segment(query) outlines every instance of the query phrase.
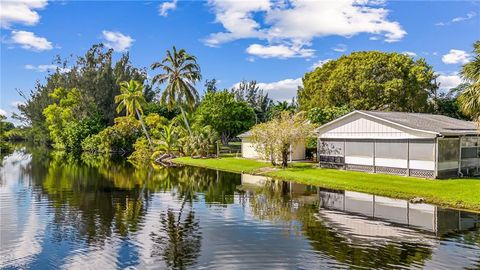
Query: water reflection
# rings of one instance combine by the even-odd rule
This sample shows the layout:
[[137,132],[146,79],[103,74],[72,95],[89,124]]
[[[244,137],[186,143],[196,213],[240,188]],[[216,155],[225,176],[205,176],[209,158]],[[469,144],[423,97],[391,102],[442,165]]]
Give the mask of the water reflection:
[[107,269],[135,267],[140,269],[225,268],[339,268],[357,267],[380,268],[480,268],[480,219],[478,214],[445,209],[425,204],[411,204],[405,201],[346,191],[334,191],[282,181],[275,181],[262,177],[227,173],[188,167],[168,169],[135,169],[121,160],[91,156],[76,157],[40,149],[22,149],[4,158],[1,169],[0,190],[0,268],[70,269],[83,268]]

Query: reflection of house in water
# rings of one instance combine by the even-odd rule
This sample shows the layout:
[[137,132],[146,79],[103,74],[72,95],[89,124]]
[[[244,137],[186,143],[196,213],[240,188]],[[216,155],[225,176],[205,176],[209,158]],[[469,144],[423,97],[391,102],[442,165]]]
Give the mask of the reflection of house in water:
[[414,204],[409,201],[356,192],[329,190],[307,185],[284,181],[276,181],[265,177],[242,174],[242,186],[247,189],[252,188],[274,188],[286,195],[290,196],[292,200],[301,203],[319,203],[320,209],[318,217],[359,235],[370,236],[392,236],[396,234],[401,237],[403,232],[401,228],[395,229],[395,225],[430,232],[436,235],[442,235],[450,232],[470,230],[480,227],[480,214],[471,213],[462,211],[442,208],[428,204]]
[[[353,214],[401,225],[412,227],[440,235],[450,232],[468,230],[480,227],[480,215],[461,211],[441,208],[433,205],[425,204],[414,204],[407,201],[362,193],[347,191],[339,191],[325,190],[319,189],[320,207],[326,209],[326,213],[330,210],[336,210],[346,213]],[[336,217],[346,223],[351,222],[343,216]],[[334,214],[329,214],[330,218],[336,219]]]

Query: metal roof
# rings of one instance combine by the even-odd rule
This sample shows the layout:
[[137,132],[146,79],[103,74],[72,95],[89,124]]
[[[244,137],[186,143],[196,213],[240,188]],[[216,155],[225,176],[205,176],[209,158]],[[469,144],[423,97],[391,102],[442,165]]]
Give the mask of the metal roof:
[[458,135],[477,134],[478,130],[476,125],[474,122],[461,120],[442,115],[429,114],[423,113],[391,112],[379,111],[366,111],[363,110],[359,111],[355,111],[360,113],[384,120],[413,129],[431,132],[434,132],[441,135]]

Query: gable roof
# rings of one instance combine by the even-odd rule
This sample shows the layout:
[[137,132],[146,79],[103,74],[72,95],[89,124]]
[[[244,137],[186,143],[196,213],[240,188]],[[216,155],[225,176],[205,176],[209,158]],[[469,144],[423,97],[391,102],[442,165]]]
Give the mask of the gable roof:
[[245,132],[241,134],[237,135],[238,138],[251,137],[251,131],[246,131],[248,132]]
[[420,131],[442,135],[471,135],[478,134],[477,126],[473,122],[461,120],[442,115],[429,114],[423,113],[391,112],[378,111],[372,111],[358,110],[330,122],[318,128],[317,131],[327,126],[342,119],[346,118],[354,114],[361,114],[375,118],[381,121],[384,121],[399,126],[413,130]]

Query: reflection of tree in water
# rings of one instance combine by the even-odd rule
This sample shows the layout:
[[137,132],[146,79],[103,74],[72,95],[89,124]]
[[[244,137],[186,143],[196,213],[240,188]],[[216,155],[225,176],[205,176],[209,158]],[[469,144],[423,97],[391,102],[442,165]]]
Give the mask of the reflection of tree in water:
[[152,240],[154,244],[152,251],[152,256],[156,257],[160,256],[170,268],[177,269],[181,269],[194,264],[200,253],[201,247],[201,235],[199,221],[195,219],[194,211],[190,209],[186,214],[186,217],[182,218],[183,205],[177,215],[172,209],[168,209],[166,213],[162,213],[160,216],[161,227],[159,233],[153,232],[151,234]]
[[428,245],[424,245],[420,243],[404,242],[400,239],[394,240],[376,245],[369,243],[360,244],[347,238],[348,232],[343,235],[340,231],[331,229],[332,224],[327,224],[315,216],[319,209],[318,204],[314,202],[305,202],[311,194],[308,190],[303,199],[301,195],[292,197],[288,196],[288,185],[285,185],[283,181],[266,181],[264,186],[260,187],[250,188],[249,204],[254,215],[261,220],[269,220],[272,222],[284,222],[290,224],[289,229],[293,225],[298,226],[303,235],[309,240],[310,244],[314,249],[335,259],[336,261],[360,268],[391,268],[396,266],[403,265],[408,267],[414,265],[421,265],[427,260],[431,258],[432,250]]

